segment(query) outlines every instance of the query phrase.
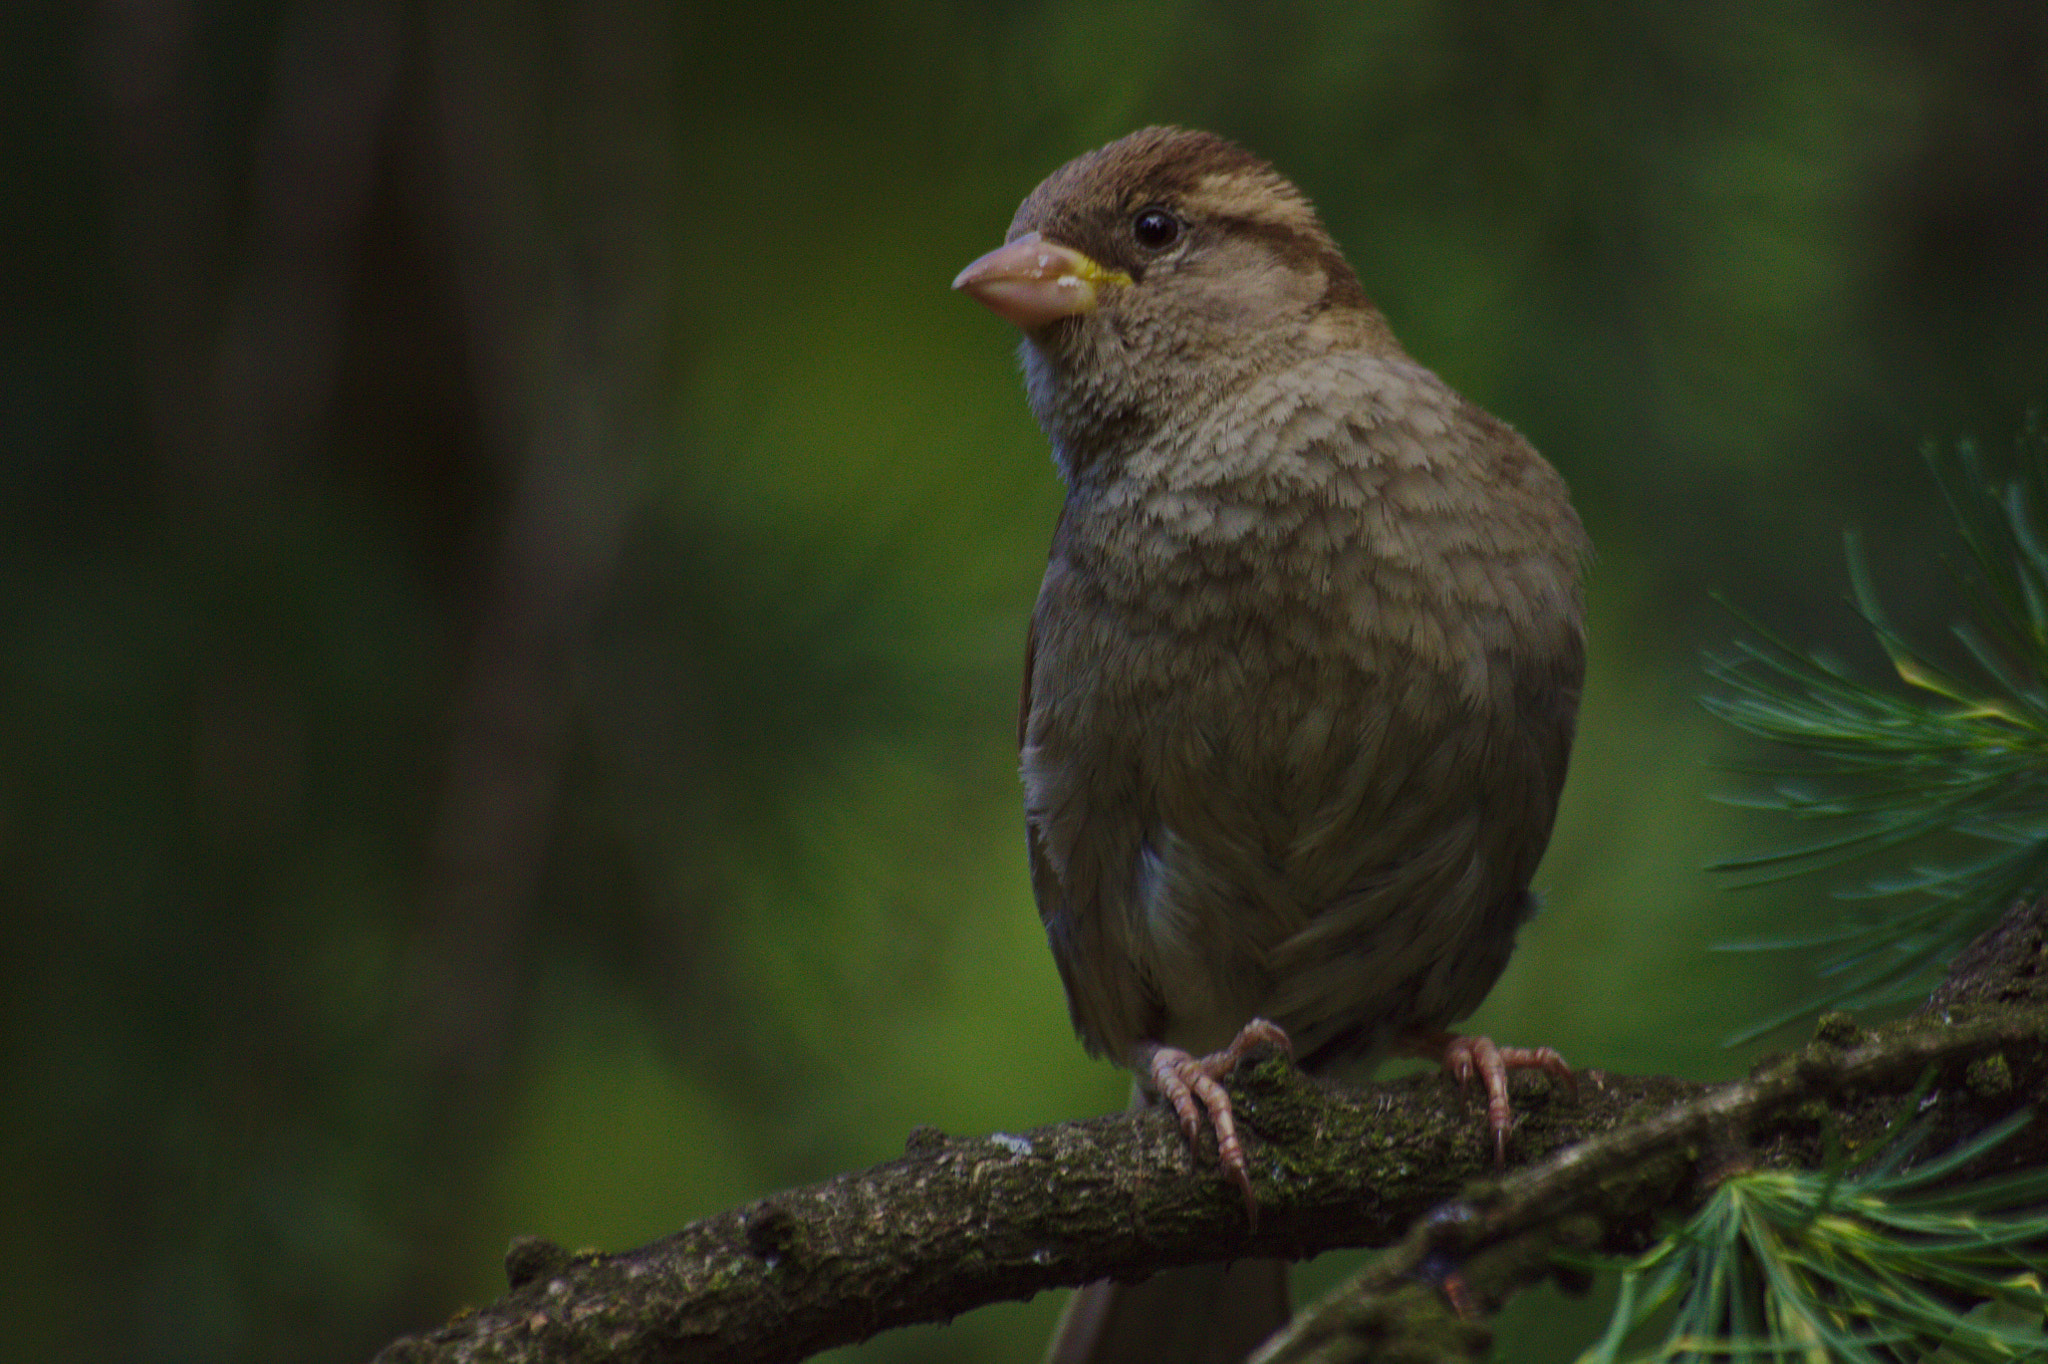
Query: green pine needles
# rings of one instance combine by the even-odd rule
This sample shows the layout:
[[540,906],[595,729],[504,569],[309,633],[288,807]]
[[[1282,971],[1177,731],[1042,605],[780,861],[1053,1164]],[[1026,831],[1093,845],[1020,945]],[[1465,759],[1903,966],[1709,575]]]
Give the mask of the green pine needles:
[[[1966,553],[1949,567],[1963,595],[1967,619],[1953,630],[1961,651],[1952,666],[1900,635],[1878,602],[1853,536],[1847,548],[1857,609],[1909,689],[1904,695],[1866,683],[1749,622],[1761,641],[1739,643],[1733,656],[1709,659],[1709,673],[1726,689],[1704,704],[1740,729],[1779,745],[1785,758],[1763,772],[1776,782],[1768,792],[1740,803],[1782,812],[1818,832],[1790,846],[1717,865],[1754,885],[1872,858],[1904,862],[1838,893],[1863,905],[1842,925],[1813,935],[1727,946],[1735,950],[1823,946],[1824,995],[1746,1030],[1732,1041],[1749,1040],[1815,1009],[1896,1003],[2000,916],[2015,899],[2048,889],[2048,434],[2036,417],[2021,434],[2014,471],[2002,484],[1989,477],[1973,444],[1926,456]],[[1903,860],[1931,850],[1943,856],[1934,863]]]
[[[1624,1269],[1619,1299],[1608,1332],[1578,1364],[1617,1364],[1621,1361],[1742,1361],[1746,1364],[1982,1364],[2047,1357],[2048,1171],[2033,1170],[1944,1190],[1940,1182],[2032,1121],[2025,1110],[1955,1150],[1908,1170],[1902,1168],[1918,1143],[1898,1140],[1864,1172],[1781,1170],[1741,1174],[1724,1181],[1692,1221]],[[1659,1319],[1667,1323],[1661,1344],[1626,1353],[1628,1339]]]
[[[1856,607],[1907,687],[1878,688],[1748,622],[1757,636],[1708,666],[1722,690],[1705,701],[1711,711],[1779,748],[1767,793],[1742,803],[1780,812],[1811,831],[1788,847],[1719,864],[1751,885],[1863,863],[1883,869],[1838,893],[1857,907],[1830,931],[1742,947],[1822,946],[1823,996],[1756,1025],[1735,1041],[1755,1037],[1816,1008],[1884,1005],[1906,997],[2021,898],[2048,891],[2048,435],[2037,418],[2027,423],[2010,476],[1994,480],[1971,444],[1927,457],[1964,551],[1950,566],[1966,611],[1945,661],[1901,635],[1881,608],[1853,536],[1848,551]],[[1761,1364],[1967,1364],[2048,1359],[2048,1171],[2040,1168],[1944,1189],[1963,1167],[2034,1120],[2029,1109],[1943,1155],[1907,1168],[1921,1141],[1901,1139],[1854,1166],[1746,1171],[1723,1180],[1698,1214],[1624,1269],[1609,1331],[1579,1364],[1640,1360]]]

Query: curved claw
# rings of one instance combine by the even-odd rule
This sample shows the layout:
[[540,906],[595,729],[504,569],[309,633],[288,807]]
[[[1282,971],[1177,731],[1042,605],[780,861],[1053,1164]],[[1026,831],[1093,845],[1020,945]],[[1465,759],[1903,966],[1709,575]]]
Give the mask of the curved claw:
[[1492,1134],[1497,1167],[1505,1168],[1507,1137],[1514,1121],[1508,1090],[1508,1074],[1515,1069],[1539,1070],[1562,1084],[1576,1099],[1578,1091],[1576,1074],[1553,1048],[1502,1048],[1484,1036],[1460,1036],[1442,1032],[1429,1032],[1402,1038],[1395,1046],[1405,1054],[1438,1060],[1461,1086],[1469,1085],[1476,1076],[1486,1093],[1488,1126]]
[[1205,1122],[1216,1134],[1219,1164],[1242,1192],[1250,1222],[1257,1228],[1257,1203],[1249,1177],[1249,1161],[1236,1128],[1231,1099],[1221,1083],[1253,1048],[1263,1044],[1276,1044],[1292,1055],[1291,1041],[1282,1029],[1267,1020],[1253,1019],[1225,1049],[1200,1058],[1180,1049],[1152,1043],[1140,1044],[1133,1057],[1134,1068],[1173,1109],[1191,1149],[1198,1141]]

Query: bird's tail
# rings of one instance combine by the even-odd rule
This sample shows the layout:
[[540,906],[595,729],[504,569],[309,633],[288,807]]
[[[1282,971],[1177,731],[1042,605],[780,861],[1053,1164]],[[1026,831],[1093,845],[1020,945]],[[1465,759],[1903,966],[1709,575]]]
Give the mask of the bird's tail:
[[1238,1364],[1289,1318],[1286,1262],[1275,1260],[1242,1260],[1230,1264],[1202,1265],[1164,1271],[1138,1284],[1097,1281],[1074,1293],[1060,1319],[1046,1357],[1046,1364]]

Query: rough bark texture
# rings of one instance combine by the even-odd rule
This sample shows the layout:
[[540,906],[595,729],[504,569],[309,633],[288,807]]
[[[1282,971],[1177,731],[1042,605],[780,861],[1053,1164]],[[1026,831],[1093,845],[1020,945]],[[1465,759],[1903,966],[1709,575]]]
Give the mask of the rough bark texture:
[[[2048,1093],[2048,900],[2017,906],[1958,958],[1946,979],[1912,1020],[1865,1035],[1846,1014],[1823,1016],[1813,1043],[1797,1056],[1760,1065],[1749,1080],[1715,1088],[1637,1126],[1587,1141],[1505,1184],[1490,1204],[1469,1198],[1440,1208],[1349,1282],[1303,1312],[1258,1355],[1256,1364],[1343,1364],[1365,1360],[1476,1361],[1486,1357],[1491,1334],[1476,1320],[1553,1271],[1555,1249],[1628,1251],[1631,1228],[1649,1229],[1643,1215],[1688,1212],[1721,1177],[1758,1165],[1812,1163],[1815,1133],[1835,1132],[1848,1153],[1882,1136],[1904,1097],[1926,1085],[1917,1107],[1937,1125],[1926,1149],[1937,1151]],[[2048,1132],[2038,1123],[1959,1176],[1965,1179],[2048,1160]],[[1670,1193],[1654,1207],[1640,1195],[1661,1186]]]
[[[1518,1082],[1512,1176],[1495,1177],[1476,1112],[1435,1075],[1346,1090],[1310,1081],[1275,1054],[1243,1069],[1232,1087],[1249,1141],[1260,1217],[1250,1226],[1235,1188],[1214,1174],[1212,1145],[1197,1170],[1176,1128],[1153,1112],[971,1139],[914,1131],[904,1158],[700,1221],[665,1239],[623,1254],[574,1254],[532,1238],[515,1244],[507,1262],[512,1289],[495,1304],[388,1347],[382,1361],[791,1361],[886,1330],[1105,1276],[1140,1277],[1169,1265],[1251,1254],[1296,1258],[1343,1246],[1390,1245],[1354,1282],[1303,1314],[1261,1357],[1273,1361],[1480,1358],[1489,1340],[1482,1318],[1513,1292],[1550,1273],[1554,1247],[1632,1251],[1661,1216],[1688,1212],[1720,1176],[1751,1165],[1817,1162],[1828,1139],[1851,1150],[1873,1141],[1924,1082],[1920,1106],[1937,1116],[1939,1146],[2041,1098],[2048,1085],[2048,920],[2041,905],[2019,908],[1964,956],[1926,1010],[1867,1033],[1842,1014],[1823,1018],[1815,1041],[1792,1056],[1767,1060],[1746,1080],[1718,1086],[1585,1072],[1576,1102],[1532,1078]],[[1995,1152],[2000,1169],[2048,1160],[2048,1133],[2033,1128]]]

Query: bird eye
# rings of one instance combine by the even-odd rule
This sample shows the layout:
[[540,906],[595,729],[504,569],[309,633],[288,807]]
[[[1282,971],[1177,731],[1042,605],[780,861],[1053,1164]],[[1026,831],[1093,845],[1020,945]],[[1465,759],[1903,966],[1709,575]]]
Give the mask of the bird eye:
[[1136,244],[1150,251],[1160,251],[1173,244],[1181,234],[1184,227],[1178,218],[1163,209],[1149,208],[1138,213],[1132,221],[1131,230]]

